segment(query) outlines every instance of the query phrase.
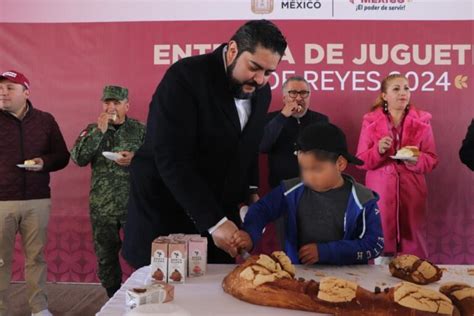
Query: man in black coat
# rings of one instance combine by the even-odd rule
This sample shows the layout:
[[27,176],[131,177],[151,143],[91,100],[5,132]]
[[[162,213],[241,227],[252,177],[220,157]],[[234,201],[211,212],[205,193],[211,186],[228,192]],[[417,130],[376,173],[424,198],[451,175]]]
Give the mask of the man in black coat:
[[283,92],[283,106],[282,110],[273,112],[267,114],[267,123],[264,130],[264,134],[260,146],[260,152],[268,154],[269,170],[269,183],[271,188],[278,186],[282,180],[294,178],[299,176],[299,168],[296,155],[294,154],[296,141],[299,135],[304,128],[312,123],[329,121],[327,116],[309,109],[311,96],[309,83],[302,77],[298,76],[294,76],[287,79],[282,88]]
[[461,148],[459,153],[461,161],[472,170],[474,171],[474,119],[473,119],[468,129],[468,131],[464,140]]
[[122,252],[125,259],[135,268],[150,264],[151,244],[154,238],[172,233],[200,233],[212,237],[208,254],[209,262],[232,262],[238,251],[232,244],[232,238],[240,222],[237,206],[248,199],[258,182],[258,148],[261,138],[266,115],[271,99],[271,94],[268,79],[279,63],[287,46],[285,38],[274,24],[268,21],[249,21],[240,27],[228,43],[221,46],[213,53],[183,59],[171,66],[158,86],[150,104],[144,145],[137,151],[131,165],[131,186],[128,215]]

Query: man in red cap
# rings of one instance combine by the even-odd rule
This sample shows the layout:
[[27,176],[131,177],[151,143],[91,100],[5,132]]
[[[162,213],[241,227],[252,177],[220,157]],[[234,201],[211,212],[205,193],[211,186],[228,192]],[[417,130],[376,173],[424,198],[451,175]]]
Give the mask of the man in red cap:
[[32,315],[49,315],[45,286],[47,273],[47,268],[43,253],[47,235],[47,228],[51,204],[50,200],[49,173],[62,169],[69,163],[69,153],[57,123],[52,115],[34,108],[29,100],[30,92],[30,81],[22,74],[15,71],[7,71],[0,74],[0,140],[0,221],[0,231],[2,235],[0,239],[0,316],[7,315],[7,308],[5,300],[11,277],[11,269],[16,233],[20,232],[25,256],[25,276]]

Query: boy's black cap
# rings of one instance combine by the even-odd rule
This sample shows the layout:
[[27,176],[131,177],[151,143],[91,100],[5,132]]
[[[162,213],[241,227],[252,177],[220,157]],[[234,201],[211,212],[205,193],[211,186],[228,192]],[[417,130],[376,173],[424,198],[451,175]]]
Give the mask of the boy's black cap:
[[297,149],[305,152],[317,149],[341,155],[347,159],[351,163],[357,165],[364,165],[363,161],[350,154],[348,151],[346,139],[345,135],[340,128],[333,124],[325,122],[320,122],[307,126],[301,133],[297,140]]

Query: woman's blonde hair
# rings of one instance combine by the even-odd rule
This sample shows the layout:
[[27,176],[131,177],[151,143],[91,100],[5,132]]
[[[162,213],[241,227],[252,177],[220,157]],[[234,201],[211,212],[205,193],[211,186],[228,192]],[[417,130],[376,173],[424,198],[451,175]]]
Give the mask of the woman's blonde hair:
[[405,75],[399,74],[391,74],[382,80],[380,93],[375,101],[374,105],[372,106],[371,111],[374,111],[379,108],[384,106],[385,100],[384,100],[382,95],[387,92],[388,85],[395,79],[402,78],[408,81],[408,80]]

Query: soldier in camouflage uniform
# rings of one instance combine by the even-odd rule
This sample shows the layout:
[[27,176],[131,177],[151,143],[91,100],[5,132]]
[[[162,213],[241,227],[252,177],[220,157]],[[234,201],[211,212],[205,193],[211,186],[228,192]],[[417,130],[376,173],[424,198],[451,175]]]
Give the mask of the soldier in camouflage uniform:
[[[98,276],[109,297],[111,297],[120,288],[122,275],[119,260],[119,252],[121,248],[120,229],[124,227],[129,193],[129,174],[128,167],[136,150],[140,147],[144,140],[145,126],[137,120],[129,118],[126,114],[129,108],[128,95],[128,89],[116,86],[105,86],[102,99],[103,111],[100,115],[97,123],[90,124],[80,134],[71,152],[71,158],[78,166],[85,166],[91,163],[92,177],[90,193],[90,215],[93,231],[93,238],[96,255],[98,259]],[[114,161],[103,157],[103,151],[118,153],[122,156]]]

